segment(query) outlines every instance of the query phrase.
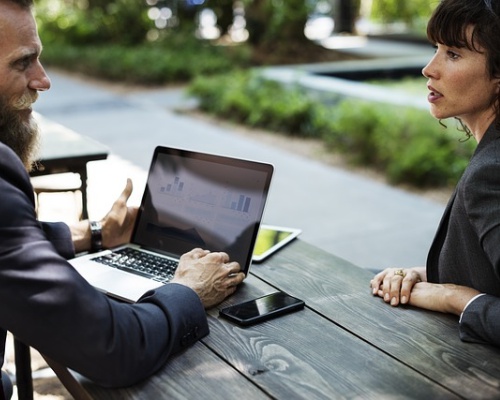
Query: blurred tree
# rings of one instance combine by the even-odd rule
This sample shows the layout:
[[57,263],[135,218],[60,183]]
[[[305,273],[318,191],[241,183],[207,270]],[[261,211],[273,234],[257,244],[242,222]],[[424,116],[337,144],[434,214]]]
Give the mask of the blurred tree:
[[[333,52],[308,39],[305,35],[305,26],[310,17],[325,0],[244,0],[245,8],[245,16],[250,37],[249,41],[252,46],[253,60],[256,64],[281,63],[279,64],[325,61],[348,59],[349,56],[340,52]],[[360,0],[350,0],[351,3],[358,4]]]
[[45,42],[55,41],[76,44],[111,43],[134,44],[143,42],[148,31],[151,27],[151,21],[147,16],[147,10],[144,0],[68,0],[61,1],[51,0],[40,0],[37,4],[37,19]]
[[176,5],[178,23],[184,32],[190,30],[194,32],[195,27],[196,23],[196,18],[197,14],[201,11],[203,3],[202,1],[186,0],[176,0],[177,6]]
[[254,44],[264,44],[279,41],[283,46],[289,41],[296,43],[301,42],[308,41],[304,34],[304,28],[309,16],[315,8],[319,0],[245,0],[245,14],[247,22],[247,26],[250,33],[250,41]]
[[[116,44],[126,46],[142,44],[148,41],[166,41],[173,43],[175,37],[194,37],[197,33],[198,13],[208,7],[218,15],[217,23],[223,35],[234,22],[238,22],[237,26],[244,41],[249,34],[249,41],[243,47],[254,65],[299,63],[318,61],[329,61],[346,58],[339,52],[333,52],[307,39],[304,32],[307,21],[319,4],[328,0],[37,0],[37,17],[42,38],[45,43],[59,42],[76,46]],[[242,20],[243,8],[247,25]]]
[[221,30],[221,35],[225,35],[228,31],[233,22],[233,6],[235,2],[234,0],[212,0],[209,4],[215,13],[217,17],[217,24]]
[[358,17],[361,0],[337,0],[336,8],[334,11],[335,20],[335,24],[334,31],[337,33],[354,33],[355,29],[355,22],[357,17]]
[[266,35],[266,29],[270,22],[270,16],[268,4],[269,0],[244,0],[245,10],[245,15],[247,27],[249,34],[249,40],[251,44],[255,45],[261,42]]
[[411,26],[421,18],[428,19],[437,2],[429,0],[413,0],[409,1],[393,0],[378,0],[372,2],[371,15],[373,19],[385,22],[401,21],[405,22]]

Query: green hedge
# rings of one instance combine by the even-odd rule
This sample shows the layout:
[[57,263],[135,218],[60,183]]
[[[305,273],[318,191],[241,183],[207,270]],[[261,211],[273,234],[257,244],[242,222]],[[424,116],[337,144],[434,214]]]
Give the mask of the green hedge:
[[200,77],[193,81],[188,91],[199,99],[201,109],[227,119],[291,135],[322,138],[331,151],[344,153],[354,164],[370,165],[384,172],[392,183],[408,183],[418,187],[453,185],[461,175],[475,147],[474,140],[462,141],[464,134],[456,129],[456,121],[446,121],[446,129],[425,110],[364,101],[356,99],[345,99],[327,106],[323,101],[315,100],[298,87],[286,88],[276,82],[267,80],[255,73],[239,72],[210,78]]
[[95,0],[91,1],[69,0],[62,1],[46,0],[36,0],[36,17],[41,38],[43,43],[59,43],[83,45],[106,43],[117,43],[129,45],[136,45],[144,42],[148,31],[154,27],[153,23],[147,16],[147,10],[146,3],[142,0]]
[[410,107],[404,107],[351,99],[346,99],[332,109],[331,129],[323,135],[329,148],[351,154],[354,161],[359,164],[372,165],[385,172],[389,180],[396,183],[404,182],[419,186],[431,186],[452,185],[458,180],[467,164],[475,146],[474,140],[460,141],[465,135],[456,129],[456,121],[447,121],[448,128],[445,128],[426,111]]
[[110,45],[76,46],[57,43],[45,47],[42,56],[42,62],[48,66],[56,66],[70,71],[83,73],[95,77],[113,81],[150,85],[158,85],[170,83],[180,83],[189,81],[196,76],[217,74],[232,70],[237,66],[245,66],[247,58],[246,48],[242,47],[236,48],[216,47],[199,41],[195,42],[185,38],[177,38],[169,42],[145,44],[136,46]]
[[198,77],[189,85],[188,92],[199,99],[201,109],[208,112],[236,122],[255,127],[260,127],[285,133],[289,135],[308,136],[318,136],[319,132],[314,128],[314,122],[320,110],[320,105],[304,95],[302,91],[297,88],[291,88],[285,91],[279,83],[264,79],[257,74],[246,71],[239,71],[233,73],[211,77],[212,78]]

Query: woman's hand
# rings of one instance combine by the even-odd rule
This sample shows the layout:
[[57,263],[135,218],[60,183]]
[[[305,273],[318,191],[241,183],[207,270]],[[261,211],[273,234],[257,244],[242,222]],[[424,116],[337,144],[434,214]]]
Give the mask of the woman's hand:
[[433,311],[460,315],[470,300],[481,292],[468,287],[451,284],[437,284],[425,282],[426,278],[426,274],[425,267],[405,269],[388,268],[374,276],[370,283],[373,295],[383,298],[385,302],[390,303],[393,307],[401,304],[405,304]]
[[422,282],[414,285],[409,302],[410,305],[429,310],[460,315],[463,311],[465,307],[471,299],[481,292],[468,287],[451,284],[437,284]]
[[426,272],[425,267],[417,267],[404,269],[398,268],[388,268],[374,276],[370,283],[372,294],[383,298],[385,302],[389,303],[393,306],[396,306],[400,304],[407,304],[410,299],[410,295],[415,284],[426,280]]

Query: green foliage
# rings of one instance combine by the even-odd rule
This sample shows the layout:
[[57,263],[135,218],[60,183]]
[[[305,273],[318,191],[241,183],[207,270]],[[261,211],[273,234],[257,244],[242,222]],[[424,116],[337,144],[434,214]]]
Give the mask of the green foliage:
[[243,0],[245,7],[245,16],[247,23],[247,28],[250,33],[250,39],[255,45],[266,44],[275,44],[279,42],[281,47],[286,46],[289,42],[294,43],[306,40],[304,33],[304,27],[309,15],[314,9],[319,0]]
[[395,21],[403,21],[411,23],[415,19],[421,17],[428,18],[437,4],[436,2],[428,0],[414,0],[410,1],[392,0],[378,0],[372,2],[372,17],[384,22]]
[[425,26],[433,10],[437,6],[437,1],[425,0],[413,0],[409,1],[395,0],[378,0],[372,2],[371,17],[372,19],[386,23],[400,21],[406,22],[409,26],[425,32]]
[[40,0],[37,4],[37,19],[41,40],[46,44],[52,43],[77,44],[87,44],[118,43],[131,45],[145,42],[147,32],[154,26],[147,16],[147,8],[144,0],[114,0],[105,2],[101,4],[96,4],[82,0],[70,0],[66,1],[52,0]]
[[453,121],[448,121],[449,128],[445,129],[427,111],[353,99],[345,99],[332,106],[326,106],[323,101],[314,100],[297,87],[285,88],[278,83],[266,80],[256,73],[239,72],[210,78],[199,77],[190,86],[190,93],[198,97],[202,109],[222,117],[246,124],[306,137],[322,137],[331,151],[343,153],[355,164],[371,165],[386,173],[389,180],[395,183],[409,183],[416,186],[437,186],[454,184],[462,173],[473,151],[474,144],[472,140],[464,142],[460,141],[464,134],[458,131]]
[[163,31],[158,40],[151,42],[146,40],[147,33],[153,26],[146,14],[148,9],[144,0],[68,0],[63,2],[59,0],[40,0],[36,9],[40,36],[44,45],[42,60],[47,66],[54,66],[104,79],[140,84],[160,84],[185,82],[200,74],[209,75],[231,70],[236,67],[247,67],[251,56],[250,48],[246,45],[222,47],[196,38],[191,27]]
[[266,34],[266,38],[271,41],[280,40],[304,40],[305,38],[303,31],[309,15],[314,9],[315,4],[319,1],[289,0],[274,0],[268,3],[268,9],[270,12],[270,18]]
[[474,144],[471,140],[463,143],[458,140],[464,135],[453,127],[454,121],[449,123],[449,127],[446,131],[426,110],[349,99],[341,102],[334,112],[331,131],[323,136],[331,149],[338,149],[347,154],[351,154],[353,162],[372,165],[385,172],[389,180],[395,183],[407,182],[417,186],[434,186],[454,184],[463,171],[472,153]]
[[[256,73],[239,71],[249,65],[251,51],[249,46],[221,47],[195,39],[192,29],[187,32],[180,29],[164,32],[160,39],[150,44],[145,38],[153,23],[146,17],[147,8],[143,0],[41,0],[36,4],[40,35],[45,46],[42,58],[44,63],[110,80],[142,84],[160,84],[192,81],[190,92],[199,97],[202,109],[226,118],[249,125],[300,136],[323,138],[332,150],[345,153],[353,162],[374,166],[384,171],[392,182],[408,182],[419,186],[448,184],[456,181],[462,172],[472,151],[473,142],[459,143],[456,129],[443,130],[437,122],[424,111],[350,99],[341,101],[334,99],[335,105],[327,106],[322,101],[314,99],[298,87],[284,87],[275,82],[264,79]],[[305,17],[318,0],[245,0],[249,29],[253,23],[257,34],[263,42],[280,38],[281,45],[302,37]],[[398,20],[415,21],[415,17],[428,17],[433,5],[427,0],[404,2],[397,0],[380,0],[373,3],[373,13],[380,19],[386,21]],[[227,6],[226,0],[219,0],[220,6]]]
[[216,47],[197,40],[187,35],[173,35],[170,40],[133,46],[113,44],[86,46],[76,46],[60,44],[54,44],[45,47],[42,56],[42,62],[46,65],[56,65],[61,68],[108,80],[147,85],[186,82],[201,74],[208,75],[232,70],[236,65],[245,66],[249,57],[245,47]]
[[[111,43],[135,45],[144,42],[151,31],[156,31],[154,24],[147,16],[149,8],[145,0],[38,0],[37,5],[37,17],[42,41],[47,44],[57,42],[74,45]],[[247,27],[251,32],[251,37],[265,40],[274,43],[279,39],[282,47],[290,41],[305,41],[303,30],[309,14],[314,8],[318,0],[246,0]],[[178,1],[174,9],[181,28],[187,27],[193,31],[196,23],[196,16],[203,6],[187,6],[185,1]],[[225,31],[232,21],[232,2],[228,0],[215,0],[209,6],[215,8]]]
[[263,127],[292,135],[313,136],[317,132],[312,128],[316,113],[319,107],[300,90],[296,88],[285,89],[279,83],[264,79],[257,74],[246,71],[209,78],[199,77],[192,82],[189,87],[189,92],[200,99],[200,108],[206,111],[228,119],[256,127]]

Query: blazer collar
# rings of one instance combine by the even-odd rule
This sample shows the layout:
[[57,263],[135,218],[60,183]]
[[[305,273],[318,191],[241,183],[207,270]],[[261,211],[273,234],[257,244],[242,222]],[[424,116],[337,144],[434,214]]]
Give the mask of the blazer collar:
[[489,126],[478,145],[477,146],[474,152],[473,157],[477,154],[491,142],[499,138],[500,138],[500,130],[498,130],[496,126],[497,122],[495,121]]

